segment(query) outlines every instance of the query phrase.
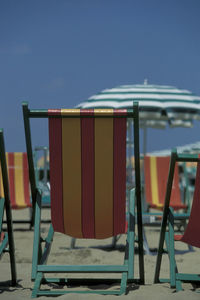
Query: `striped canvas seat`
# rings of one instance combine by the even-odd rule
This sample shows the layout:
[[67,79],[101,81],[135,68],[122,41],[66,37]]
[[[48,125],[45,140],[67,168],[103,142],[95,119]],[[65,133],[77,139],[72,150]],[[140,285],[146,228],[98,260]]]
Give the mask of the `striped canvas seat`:
[[184,234],[181,238],[180,241],[184,242],[192,246],[194,246],[200,248],[200,235],[199,237],[200,229],[200,223],[199,219],[200,211],[200,162],[198,162],[197,167],[195,184],[195,188],[192,206],[189,219],[188,224],[185,230]]
[[[56,111],[56,115],[60,114],[61,118],[49,118],[50,154],[50,171],[52,214],[52,221],[54,230],[64,233],[77,238],[107,238],[118,234],[125,233],[126,177],[126,118],[81,118],[62,118],[62,116],[72,112],[69,110]],[[93,112],[85,110],[74,110],[73,114],[103,114],[103,110],[94,110]],[[107,110],[106,114],[115,114],[115,110]],[[55,114],[55,111],[48,110],[49,115]],[[120,114],[126,114],[125,109],[117,113]]]
[[[149,156],[144,156],[144,167],[145,189],[145,197],[146,201],[150,208],[163,209],[165,198],[167,183],[169,169],[170,161],[170,156],[163,157]],[[170,201],[170,205],[175,210],[184,209],[188,207],[184,204],[183,204],[181,200],[181,196],[179,184],[179,179],[178,166],[176,163],[175,167],[173,183],[171,196]]]
[[[8,152],[7,154],[6,152],[6,157],[8,173],[9,181],[10,194],[11,208],[14,209],[19,209],[29,207],[31,207],[31,203],[29,185],[29,175],[28,166],[27,155],[26,153],[18,152]],[[0,196],[4,198],[4,192],[3,187],[2,176],[0,173]]]

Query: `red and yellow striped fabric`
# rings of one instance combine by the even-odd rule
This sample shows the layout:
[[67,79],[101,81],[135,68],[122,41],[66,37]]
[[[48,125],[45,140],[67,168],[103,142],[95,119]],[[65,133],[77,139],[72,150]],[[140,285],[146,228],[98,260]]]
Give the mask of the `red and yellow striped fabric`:
[[[51,193],[51,207],[52,223],[55,231],[61,232],[77,238],[105,238],[125,232],[126,164],[126,117],[114,118],[116,114],[127,115],[126,110],[64,110],[49,110],[49,127],[50,169]],[[105,114],[114,116],[106,119]],[[98,118],[92,117],[98,115],[102,116]]]
[[[158,208],[162,209],[164,205],[166,191],[168,176],[170,161],[170,156],[166,157],[144,156],[144,164],[145,186],[145,192],[146,202],[153,208]],[[176,163],[174,177],[170,202],[170,206],[176,210],[181,209],[187,207],[181,201],[181,193],[180,195],[179,181],[178,166]]]
[[200,205],[200,162],[198,162],[197,167],[195,183],[195,187],[192,205],[191,211],[189,219],[188,224],[184,233],[180,240],[190,245],[200,248],[200,241],[199,237],[200,227],[199,217]]
[[[10,153],[6,153],[6,157],[8,173],[9,181],[9,187],[10,195],[11,207],[14,209],[18,209],[27,207],[31,207],[30,195],[29,186],[29,179],[28,166],[27,155],[26,153],[16,152],[8,152]],[[0,169],[0,197],[4,197],[3,183],[1,171],[1,167]]]

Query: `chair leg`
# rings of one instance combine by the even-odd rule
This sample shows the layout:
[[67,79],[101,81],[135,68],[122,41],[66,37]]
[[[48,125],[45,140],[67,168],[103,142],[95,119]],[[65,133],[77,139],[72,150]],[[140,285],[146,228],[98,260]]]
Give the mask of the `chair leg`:
[[35,208],[35,219],[34,234],[33,249],[32,266],[32,270],[31,279],[34,280],[35,280],[37,271],[37,265],[41,257],[41,251],[42,253],[41,246],[41,237],[40,228],[41,210],[41,196],[38,192],[37,196]]
[[43,276],[42,272],[38,272],[36,276],[36,277],[33,290],[32,292],[32,296],[30,297],[35,298],[36,298],[41,285],[42,280]]
[[12,286],[15,286],[17,283],[17,273],[16,268],[15,253],[15,249],[13,233],[12,220],[12,218],[10,209],[9,207],[9,212],[7,211],[8,209],[6,209],[7,217],[7,222],[8,238],[9,250],[10,262],[11,274],[11,278]]
[[166,232],[165,236],[165,240],[167,248],[168,255],[169,259],[170,273],[170,286],[171,288],[175,288],[176,285],[175,280],[175,265],[174,252],[173,245],[170,241],[169,232]]
[[174,236],[174,222],[173,211],[170,207],[169,212],[169,232],[168,234],[166,233],[168,247],[167,248],[169,256],[170,264],[170,284],[171,288],[177,287],[176,288],[176,290],[182,290],[182,288],[181,281],[176,279],[176,274],[178,273],[178,269],[176,264],[175,255]]
[[130,209],[129,218],[128,223],[129,221],[129,229],[127,237],[128,248],[127,246],[128,251],[127,256],[128,254],[128,259],[125,252],[125,259],[127,259],[129,265],[128,278],[129,279],[134,279],[134,263],[135,239],[135,191],[133,190],[131,190],[130,195]]
[[145,254],[150,255],[152,255],[152,253],[149,248],[148,243],[145,232],[144,228],[143,230],[143,242]]
[[75,238],[71,238],[70,248],[73,249],[75,248],[76,240]]
[[117,240],[118,242],[118,238],[119,237],[115,236],[112,238],[112,242],[111,246],[112,248],[116,248]]
[[121,284],[120,291],[119,295],[125,294],[126,293],[127,285],[127,272],[123,272],[121,280]]
[[47,262],[48,257],[51,249],[51,245],[53,240],[54,232],[52,224],[51,223],[49,230],[47,238],[45,240],[45,244],[43,252],[41,253],[40,264],[46,264]]

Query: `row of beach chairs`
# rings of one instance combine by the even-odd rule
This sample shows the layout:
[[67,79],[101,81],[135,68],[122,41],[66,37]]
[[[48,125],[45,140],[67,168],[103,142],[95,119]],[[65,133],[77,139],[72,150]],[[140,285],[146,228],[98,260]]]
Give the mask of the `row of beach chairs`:
[[[5,250],[10,253],[12,282],[14,286],[17,281],[15,264],[12,213],[11,207],[16,208],[19,202],[22,207],[32,206],[32,221],[34,218],[34,231],[32,269],[31,279],[34,283],[32,297],[64,294],[74,292],[83,292],[69,288],[75,284],[94,284],[102,282],[110,283],[119,282],[121,286],[115,290],[91,289],[84,292],[103,294],[122,294],[127,292],[128,283],[134,283],[145,284],[144,255],[144,249],[143,240],[145,236],[143,222],[146,216],[160,224],[161,230],[159,242],[154,281],[156,283],[164,281],[169,282],[171,287],[181,290],[181,281],[199,281],[199,275],[180,274],[176,265],[174,245],[174,241],[182,241],[194,247],[200,247],[200,241],[198,233],[200,229],[198,214],[200,207],[199,201],[200,197],[200,158],[196,155],[180,155],[173,151],[171,157],[163,158],[144,157],[144,164],[145,176],[144,193],[141,179],[139,141],[139,125],[138,104],[134,103],[132,110],[80,110],[76,109],[30,110],[27,103],[23,103],[23,111],[25,130],[27,154],[6,154],[3,139],[3,132],[0,130],[0,158],[2,174],[2,179],[0,205],[0,223],[1,235],[0,256]],[[54,238],[54,231],[70,236],[74,239],[82,238],[89,239],[103,239],[119,235],[126,234],[126,243],[124,261],[123,265],[49,265],[47,261]],[[45,177],[45,185],[49,188],[51,196],[51,224],[46,238],[41,237],[41,230],[42,190],[39,184],[41,178],[35,170],[34,155],[31,138],[30,118],[47,118],[49,123],[50,182]],[[188,161],[197,164],[197,171],[192,208],[181,200],[180,187],[180,181],[178,177],[178,163],[184,164]],[[134,180],[127,196],[126,183],[126,134],[127,118],[132,118],[134,126]],[[170,274],[170,279],[160,279],[160,271],[165,240],[169,256]],[[104,278],[75,278],[71,277],[70,273],[98,273],[105,274]],[[26,195],[18,200],[18,189],[12,187],[18,177],[21,185],[19,194],[23,194],[22,184],[26,184]],[[136,243],[138,248],[139,267],[137,279],[134,271],[135,251]],[[184,234],[177,236],[174,226],[180,222],[184,221]],[[9,162],[20,162],[23,172],[9,167]],[[7,232],[2,231],[3,216],[4,206],[6,210]],[[121,274],[121,279],[109,277],[105,278],[107,273]],[[50,289],[53,283],[61,286],[61,290]],[[150,209],[160,209],[159,213],[151,212]],[[148,211],[144,205],[142,198],[146,200]],[[48,289],[42,288],[43,284],[48,284]],[[47,274],[58,274],[55,278]],[[67,275],[60,278],[61,272]],[[64,283],[68,289],[63,288]],[[177,213],[180,208],[181,213]]]

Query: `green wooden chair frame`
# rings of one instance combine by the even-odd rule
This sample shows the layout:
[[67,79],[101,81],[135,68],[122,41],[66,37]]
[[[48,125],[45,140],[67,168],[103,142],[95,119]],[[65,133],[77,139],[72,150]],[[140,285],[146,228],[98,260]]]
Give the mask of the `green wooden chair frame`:
[[[15,258],[15,248],[13,234],[12,219],[12,215],[10,201],[9,187],[8,176],[6,160],[5,149],[3,131],[4,130],[0,129],[0,161],[2,173],[4,192],[4,198],[0,198],[0,239],[1,237],[0,245],[0,257],[4,252],[8,252],[10,257],[11,279],[11,283],[14,287],[17,283],[16,265]],[[7,232],[4,233],[2,230],[2,226],[4,213],[4,207],[6,212],[6,216]]]
[[[145,181],[142,187],[143,203],[144,208],[143,211],[143,225],[148,226],[159,226],[160,228],[163,212],[164,202],[160,201],[159,197],[163,195],[163,200],[165,195],[165,189],[167,185],[167,181],[168,173],[169,169],[165,169],[163,165],[162,160],[169,160],[169,168],[170,166],[170,156],[148,156],[149,161],[153,159],[157,160],[157,164],[159,163],[158,160],[159,159],[161,163],[159,166],[160,171],[162,170],[164,174],[166,180],[166,186],[162,185],[159,187],[160,183],[161,185],[160,179],[164,180],[161,173],[156,181],[156,189],[158,200],[156,204],[150,201],[146,201],[146,197],[150,195],[150,191],[146,192],[147,185],[152,185],[151,181],[152,178]],[[176,194],[172,195],[170,201],[170,205],[174,211],[174,226],[176,224],[177,232],[181,233],[184,229],[186,227],[186,223],[190,215],[190,207],[191,209],[189,189],[188,178],[184,168],[184,174],[183,174],[185,182],[184,191],[182,186],[181,179],[178,169],[178,166],[175,162],[174,169],[174,173],[173,178],[176,191]],[[149,248],[147,240],[145,236],[145,229],[144,232],[144,242],[146,253],[151,255],[153,254]],[[193,250],[192,246],[188,245],[188,249],[189,251]],[[144,178],[147,178],[147,174],[144,174]],[[151,212],[152,207],[155,211]],[[146,165],[144,161],[144,169]],[[154,194],[152,192],[152,199]],[[151,178],[152,176],[148,174]],[[144,156],[144,160],[146,159]],[[191,156],[195,157],[194,155]]]
[[[172,150],[171,157],[169,173],[165,198],[165,202],[161,226],[159,242],[156,264],[154,279],[154,283],[169,282],[171,288],[175,288],[177,292],[178,291],[182,290],[182,286],[181,281],[185,282],[200,281],[200,276],[196,274],[191,274],[179,273],[175,258],[175,240],[179,241],[178,237],[175,239],[174,221],[175,221],[177,217],[184,219],[186,217],[188,217],[188,213],[178,216],[174,212],[172,207],[170,207],[170,197],[172,188],[174,171],[175,166],[176,162],[199,162],[200,160],[197,155],[191,154],[192,155],[186,154],[177,154],[176,150]],[[170,274],[169,278],[160,278],[160,273],[162,260],[162,256],[164,252],[164,241],[166,245],[165,251],[167,251],[169,259],[169,266]],[[195,246],[187,243],[188,246]]]
[[[51,243],[53,239],[54,231],[52,224],[50,226],[48,234],[46,239],[42,239],[40,231],[41,209],[41,195],[37,187],[34,170],[33,154],[32,147],[30,123],[30,118],[48,118],[48,110],[30,110],[27,103],[22,104],[23,109],[26,143],[29,166],[29,174],[33,203],[33,208],[35,212],[34,241],[33,246],[32,275],[32,280],[35,282],[32,294],[32,298],[42,295],[61,295],[67,293],[86,293],[109,294],[121,294],[126,292],[127,282],[132,282],[136,281],[144,285],[144,267],[143,244],[142,214],[141,207],[141,197],[139,151],[139,112],[138,103],[133,103],[133,109],[127,110],[126,118],[133,118],[134,122],[134,144],[135,166],[135,189],[130,192],[130,199],[128,224],[127,241],[124,261],[124,265],[84,265],[80,266],[72,265],[46,265],[51,246]],[[120,273],[122,274],[120,290],[89,290],[85,291],[63,290],[54,291],[48,290],[40,290],[41,284],[54,282],[64,284],[73,283],[73,279],[59,278],[47,278],[43,275],[46,273]],[[134,274],[134,252],[135,230],[135,218],[137,218],[138,238],[139,262],[139,279],[135,279]],[[95,281],[87,279],[85,285]],[[106,283],[113,282],[113,279],[106,279]],[[137,212],[135,216],[135,202],[136,201]],[[44,247],[42,251],[42,242],[45,242]],[[108,118],[113,116],[106,115]]]

